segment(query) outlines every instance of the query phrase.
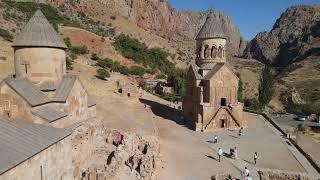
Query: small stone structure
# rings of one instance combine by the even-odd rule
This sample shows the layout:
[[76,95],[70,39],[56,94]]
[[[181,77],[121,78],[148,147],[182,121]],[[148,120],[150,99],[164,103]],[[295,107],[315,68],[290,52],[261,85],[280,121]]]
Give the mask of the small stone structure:
[[239,102],[237,98],[238,94],[238,78],[234,73],[226,61],[226,40],[225,35],[222,29],[223,25],[222,22],[218,23],[215,21],[213,15],[209,14],[205,23],[196,38],[197,55],[196,62],[191,64],[187,74],[187,91],[183,101],[183,113],[191,127],[194,129],[203,131],[212,129],[223,128],[233,128],[246,126],[246,123],[242,118],[243,108],[243,104]]
[[158,82],[155,88],[155,89],[158,94],[162,94],[162,95],[166,94],[170,94],[174,93],[174,91],[173,87],[169,86],[168,83],[164,82]]
[[72,171],[72,156],[70,156],[72,151],[71,140],[71,131],[44,126],[10,119],[0,118],[0,179],[7,180],[34,179],[61,179],[65,180],[73,178]]
[[0,116],[22,120],[57,127],[67,127],[77,122],[95,117],[95,100],[86,90],[77,76],[66,74],[66,46],[62,39],[50,24],[40,10],[38,10],[17,37],[13,43],[14,53],[15,75],[7,78],[0,83]]
[[115,82],[117,83],[117,89],[118,93],[122,95],[122,96],[133,97],[137,97],[141,96],[142,92],[142,90],[140,88],[133,84],[121,82],[119,81]]

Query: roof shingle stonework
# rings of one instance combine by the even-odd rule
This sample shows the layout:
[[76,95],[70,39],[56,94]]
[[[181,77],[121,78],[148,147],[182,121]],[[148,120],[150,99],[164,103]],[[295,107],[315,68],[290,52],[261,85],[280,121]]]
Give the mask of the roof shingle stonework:
[[22,97],[32,106],[36,106],[48,103],[50,100],[47,96],[35,87],[28,79],[22,78],[17,78],[9,77],[5,79],[5,82],[16,92]]
[[61,37],[54,29],[40,10],[37,10],[36,12],[16,38],[13,43],[12,47],[49,47],[66,49],[67,47]]
[[211,12],[208,16],[205,23],[200,30],[197,36],[196,35],[196,40],[212,38],[226,38],[225,33],[224,35],[223,27],[224,25],[222,21],[216,21],[214,15],[215,14]]
[[66,102],[67,99],[69,95],[72,88],[73,88],[74,84],[77,79],[78,78],[74,75],[64,75],[64,76],[60,84],[59,85],[58,89],[56,91],[55,95],[53,99],[54,102]]
[[68,114],[53,107],[47,106],[43,106],[45,107],[40,107],[33,110],[32,109],[32,113],[48,121],[49,122],[53,122],[57,120],[67,116]]
[[35,155],[39,153],[47,148],[52,145],[60,141],[70,135],[72,132],[68,130],[63,129],[59,129],[48,127],[42,125],[38,125],[10,119],[0,118],[0,175],[21,163],[31,158]]

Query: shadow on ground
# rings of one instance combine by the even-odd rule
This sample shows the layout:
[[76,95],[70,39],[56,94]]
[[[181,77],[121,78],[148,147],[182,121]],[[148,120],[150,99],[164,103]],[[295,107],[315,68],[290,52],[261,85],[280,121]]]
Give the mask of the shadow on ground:
[[139,101],[144,104],[148,105],[154,114],[163,118],[169,120],[173,121],[182,126],[189,128],[186,124],[184,119],[181,119],[180,116],[180,111],[174,108],[161,104],[160,103],[149,100],[143,98],[139,98]]
[[214,160],[219,161],[218,159],[210,155],[204,155],[207,157]]

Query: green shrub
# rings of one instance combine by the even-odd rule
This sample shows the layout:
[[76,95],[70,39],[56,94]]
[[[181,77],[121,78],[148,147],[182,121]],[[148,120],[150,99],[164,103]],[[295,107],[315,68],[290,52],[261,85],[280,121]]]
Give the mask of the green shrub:
[[91,59],[95,61],[98,61],[99,59],[98,55],[96,53],[92,53],[91,55]]
[[71,41],[69,37],[67,37],[63,39],[65,43],[68,48],[72,47]]
[[5,40],[12,41],[13,40],[13,36],[9,33],[10,32],[4,29],[0,28],[0,36],[4,38]]
[[97,72],[97,76],[103,79],[110,77],[110,74],[107,70],[103,69],[98,69]]
[[89,52],[87,47],[85,46],[71,46],[70,49],[70,51],[78,55],[88,54],[87,53]]
[[158,79],[166,79],[167,78],[166,75],[162,74],[157,74],[155,78]]
[[114,38],[115,40],[113,44],[117,51],[119,51],[124,57],[129,58],[136,62],[141,64],[145,67],[149,69],[150,68],[156,71],[157,70],[161,71],[162,73],[166,75],[168,79],[167,79],[170,84],[174,87],[176,93],[183,95],[184,91],[184,82],[185,72],[179,69],[175,68],[174,64],[167,59],[170,54],[163,50],[159,48],[154,48],[148,49],[145,44],[142,43],[138,40],[127,35],[121,34]]
[[262,107],[257,99],[253,98],[254,99],[244,99],[244,105],[247,109],[255,111],[262,111]]
[[243,90],[243,86],[242,88],[243,84],[241,77],[239,73],[237,73],[237,77],[239,78],[238,89],[237,96],[238,94],[237,98],[239,102],[242,102],[243,100],[243,95],[242,94]]
[[112,68],[114,64],[112,60],[108,58],[104,58],[106,59],[98,59],[97,63],[97,67],[98,66],[102,68],[108,68],[112,69]]
[[70,58],[73,60],[77,59],[78,57],[76,54],[72,53],[70,53]]
[[73,60],[67,57],[66,60],[66,69],[69,70],[73,70],[73,65],[72,67],[73,63]]
[[[48,20],[57,31],[58,29],[58,25],[61,24],[75,24],[75,23],[71,21],[65,16],[64,16],[57,11],[57,9],[47,4],[31,2],[18,2],[10,0],[3,0],[4,4],[5,2],[6,8],[7,10],[14,9],[25,14],[28,19],[33,15],[38,8],[41,10]],[[12,18],[15,19],[17,18]]]
[[115,20],[116,18],[116,16],[110,16],[110,19]]
[[63,39],[65,43],[68,48],[69,51],[73,54],[80,55],[87,54],[89,51],[87,47],[85,46],[73,46],[69,37],[67,37]]
[[312,102],[314,103],[308,102],[310,103],[302,104],[290,104],[286,107],[286,111],[295,114],[305,115],[316,114],[320,115],[320,102]]
[[135,75],[141,76],[142,77],[146,72],[147,71],[143,68],[138,66],[132,66],[130,69],[130,74]]

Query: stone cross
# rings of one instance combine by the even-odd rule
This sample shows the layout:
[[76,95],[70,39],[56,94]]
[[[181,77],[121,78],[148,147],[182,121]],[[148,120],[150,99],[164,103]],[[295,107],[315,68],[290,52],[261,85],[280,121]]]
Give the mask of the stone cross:
[[28,74],[28,66],[29,66],[31,65],[27,62],[23,62],[21,65],[25,66],[25,73]]

